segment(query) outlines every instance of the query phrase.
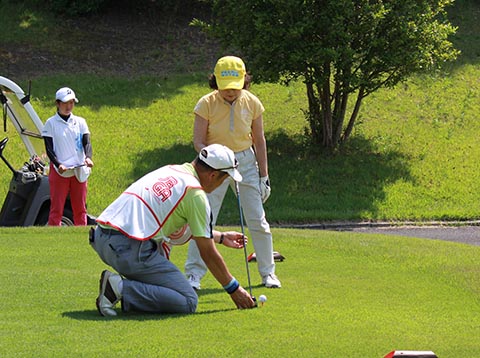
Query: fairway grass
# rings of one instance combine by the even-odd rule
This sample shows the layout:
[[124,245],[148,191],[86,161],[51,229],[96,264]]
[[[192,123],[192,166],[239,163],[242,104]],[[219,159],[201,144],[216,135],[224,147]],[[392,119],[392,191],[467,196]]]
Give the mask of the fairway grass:
[[[122,314],[112,319],[100,317],[95,308],[99,275],[106,267],[88,245],[88,228],[0,228],[0,282],[2,287],[0,349],[2,357],[235,357],[382,357],[392,349],[432,350],[440,357],[480,357],[480,274],[480,247],[441,241],[359,233],[282,229],[273,229],[275,249],[286,257],[285,261],[277,263],[277,272],[283,284],[282,289],[266,289],[261,286],[255,264],[249,263],[254,296],[266,295],[268,299],[263,307],[244,311],[236,310],[232,301],[210,274],[204,278],[199,296],[198,313],[191,315],[166,315]],[[233,250],[221,246],[220,249],[233,273],[246,288],[247,282],[243,250]],[[172,259],[182,269],[187,246],[174,247]]]

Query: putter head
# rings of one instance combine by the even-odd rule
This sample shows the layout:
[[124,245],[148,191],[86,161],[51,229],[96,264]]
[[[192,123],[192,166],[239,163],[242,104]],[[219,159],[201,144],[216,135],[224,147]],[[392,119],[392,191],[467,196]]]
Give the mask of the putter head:
[[[285,260],[285,258],[283,255],[276,251],[273,252],[274,260],[275,261],[281,262]],[[248,262],[256,262],[256,256],[255,252],[251,254],[250,254],[247,259]]]
[[258,304],[255,296],[251,296],[255,304],[254,307],[255,308],[259,307],[258,306]]

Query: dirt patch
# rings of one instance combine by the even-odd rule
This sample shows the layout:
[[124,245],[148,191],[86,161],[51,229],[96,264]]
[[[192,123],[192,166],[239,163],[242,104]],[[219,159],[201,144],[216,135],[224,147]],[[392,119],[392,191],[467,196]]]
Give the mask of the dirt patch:
[[112,9],[100,15],[74,19],[61,19],[58,24],[49,31],[49,41],[45,43],[35,43],[35,38],[29,43],[16,44],[0,42],[0,74],[14,79],[29,79],[41,76],[65,73],[84,73],[119,76],[128,78],[146,75],[165,75],[171,73],[189,73],[201,71],[210,72],[219,54],[219,45],[195,27],[189,26],[192,16],[184,16],[160,13],[158,8],[146,8],[128,12]]

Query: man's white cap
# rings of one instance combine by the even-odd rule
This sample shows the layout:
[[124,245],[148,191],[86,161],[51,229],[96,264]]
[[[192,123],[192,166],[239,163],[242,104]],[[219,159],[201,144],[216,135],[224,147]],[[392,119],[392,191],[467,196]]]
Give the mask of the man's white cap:
[[229,174],[234,180],[238,182],[242,181],[242,177],[237,169],[238,165],[238,161],[235,157],[234,152],[227,147],[219,144],[212,144],[205,147],[200,151],[198,158],[212,168],[218,170],[223,171]]
[[62,102],[67,102],[73,99],[76,103],[78,103],[78,99],[76,97],[75,92],[71,89],[67,87],[62,87],[64,88],[60,88],[56,93],[56,100],[60,100]]

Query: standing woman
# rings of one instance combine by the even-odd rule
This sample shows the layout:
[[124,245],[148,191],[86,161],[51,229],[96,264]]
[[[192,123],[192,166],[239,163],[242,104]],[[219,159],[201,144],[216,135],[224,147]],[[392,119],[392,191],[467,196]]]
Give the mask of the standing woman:
[[85,119],[74,115],[72,112],[75,105],[78,101],[73,90],[64,86],[56,92],[56,99],[57,113],[46,121],[42,133],[45,143],[47,154],[50,160],[49,180],[51,205],[48,224],[52,226],[60,226],[66,199],[69,194],[73,212],[74,224],[79,226],[87,224],[86,198],[87,194],[87,179],[93,166],[90,133]]
[[[266,141],[263,128],[263,116],[264,108],[260,100],[248,90],[251,78],[247,75],[244,62],[240,58],[233,56],[226,56],[219,59],[209,80],[209,85],[214,91],[202,97],[195,106],[194,136],[193,140],[195,149],[198,153],[204,147],[214,143],[225,145],[235,152],[235,156],[239,164],[238,168],[244,180],[239,184],[240,201],[256,254],[258,270],[262,280],[262,284],[268,288],[280,288],[281,284],[275,273],[272,237],[269,224],[266,220],[263,205],[270,195]],[[194,241],[190,241],[188,255],[185,265],[185,273],[191,285],[196,289],[200,289],[200,281],[207,271],[199,253]],[[225,182],[208,196],[212,209],[213,223],[216,222],[223,200],[229,185],[234,189],[232,180],[225,180]]]

